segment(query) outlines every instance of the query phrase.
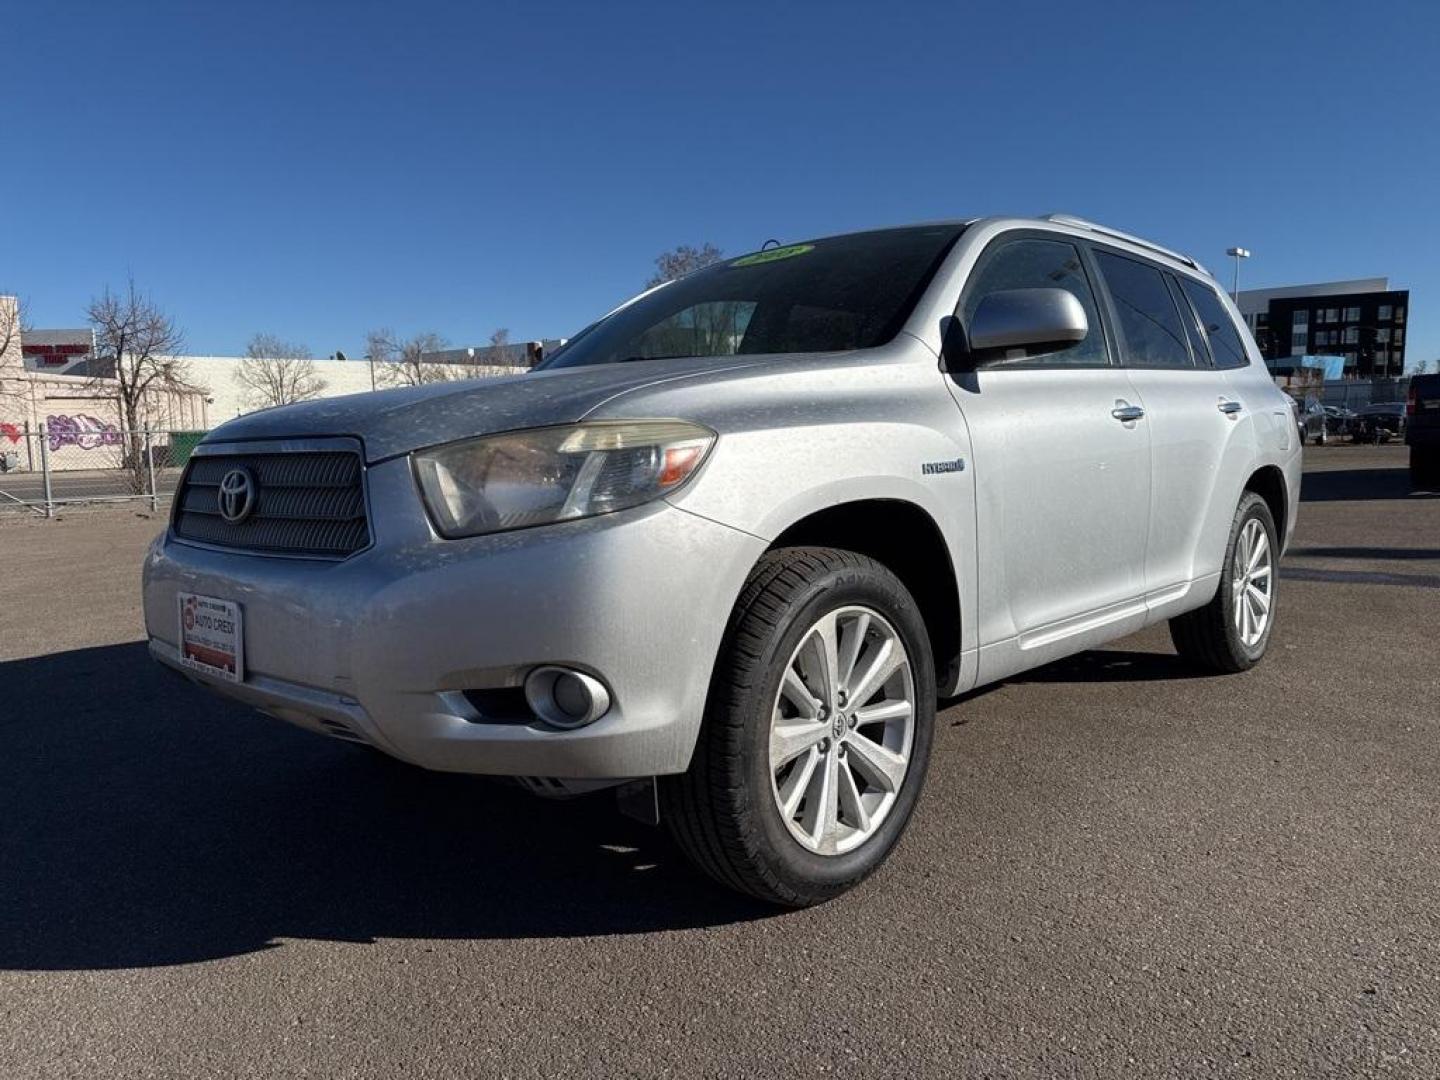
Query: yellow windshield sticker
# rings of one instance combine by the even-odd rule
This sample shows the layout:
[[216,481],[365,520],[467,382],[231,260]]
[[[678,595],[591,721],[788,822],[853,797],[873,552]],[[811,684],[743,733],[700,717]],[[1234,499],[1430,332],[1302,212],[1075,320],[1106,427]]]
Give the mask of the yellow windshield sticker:
[[801,255],[814,249],[814,244],[798,244],[788,246],[769,249],[739,258],[730,263],[730,267],[744,267],[767,263]]

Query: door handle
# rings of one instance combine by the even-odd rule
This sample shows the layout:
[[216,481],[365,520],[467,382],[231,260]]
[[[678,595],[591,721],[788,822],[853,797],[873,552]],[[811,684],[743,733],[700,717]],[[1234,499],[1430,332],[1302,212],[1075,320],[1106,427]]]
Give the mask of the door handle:
[[1116,407],[1111,410],[1112,417],[1122,422],[1133,422],[1143,418],[1146,410],[1139,406],[1129,404],[1122,401],[1117,401]]
[[1242,404],[1237,401],[1222,399],[1217,406],[1220,412],[1233,418],[1243,410]]

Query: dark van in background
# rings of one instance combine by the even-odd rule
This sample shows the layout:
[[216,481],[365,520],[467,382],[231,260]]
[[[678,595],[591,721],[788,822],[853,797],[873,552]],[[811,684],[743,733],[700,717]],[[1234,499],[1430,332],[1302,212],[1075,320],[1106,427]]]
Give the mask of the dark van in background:
[[1410,383],[1406,404],[1407,419],[1405,440],[1410,449],[1410,469],[1412,484],[1418,487],[1440,487],[1440,374],[1414,375]]

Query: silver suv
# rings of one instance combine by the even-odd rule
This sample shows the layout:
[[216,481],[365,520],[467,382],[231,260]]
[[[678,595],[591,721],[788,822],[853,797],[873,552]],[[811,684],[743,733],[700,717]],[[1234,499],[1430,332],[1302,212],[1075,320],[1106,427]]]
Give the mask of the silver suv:
[[594,323],[532,374],[317,401],[249,415],[216,429],[196,450],[143,574],[151,655],[204,685],[274,716],[436,770],[513,776],[543,795],[621,786],[623,803],[669,825],[680,846],[718,881],[783,905],[810,905],[845,891],[876,868],[900,838],[919,796],[931,751],[936,701],[1166,620],[1180,655],[1212,671],[1241,672],[1262,658],[1275,623],[1277,559],[1294,525],[1301,474],[1296,419],[1218,285],[1194,260],[1082,220],[1057,216],[920,225],[825,238],[733,258],[641,295]]

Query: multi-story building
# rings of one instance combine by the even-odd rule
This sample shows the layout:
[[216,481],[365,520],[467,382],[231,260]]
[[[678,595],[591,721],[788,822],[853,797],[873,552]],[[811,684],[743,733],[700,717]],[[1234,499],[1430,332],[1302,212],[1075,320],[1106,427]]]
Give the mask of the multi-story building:
[[1397,377],[1404,372],[1406,328],[1409,304],[1409,290],[1392,290],[1384,277],[1245,291],[1239,293],[1237,302],[1269,366],[1276,374],[1290,374],[1295,358],[1306,356],[1343,356],[1345,378]]

